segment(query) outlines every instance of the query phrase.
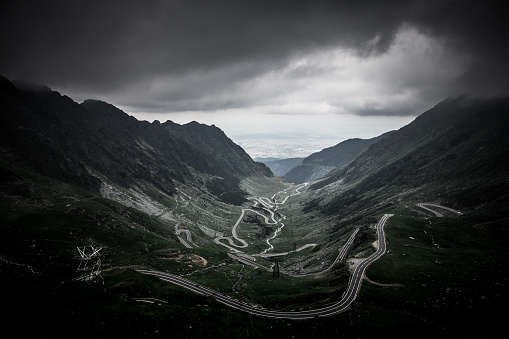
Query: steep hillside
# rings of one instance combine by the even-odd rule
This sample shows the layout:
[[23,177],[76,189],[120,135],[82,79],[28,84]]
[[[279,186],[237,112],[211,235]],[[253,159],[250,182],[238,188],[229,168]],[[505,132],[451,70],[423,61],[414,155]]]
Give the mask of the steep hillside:
[[325,177],[334,170],[346,165],[352,161],[363,152],[371,145],[390,135],[393,132],[388,132],[371,139],[360,139],[358,138],[346,140],[332,147],[326,148],[319,152],[313,154],[304,159],[300,165],[293,168],[284,175],[289,180],[296,183],[307,182]]
[[95,192],[99,192],[103,183],[110,182],[126,188],[139,187],[147,184],[166,194],[176,194],[175,182],[191,185],[226,202],[238,204],[243,202],[245,193],[239,188],[240,179],[250,175],[271,176],[270,170],[262,164],[256,163],[237,145],[215,126],[201,125],[195,122],[181,126],[170,121],[164,123],[139,121],[111,105],[100,101],[88,100],[80,104],[46,87],[25,82],[11,82],[1,77],[0,119],[1,127],[0,146],[3,150],[2,154],[9,157],[13,162],[27,166],[45,175],[70,183],[79,185]]
[[373,145],[353,162],[328,178],[312,186],[316,191],[315,199],[308,204],[308,209],[318,208],[330,214],[343,213],[347,210],[359,210],[385,202],[393,202],[402,197],[419,197],[438,199],[460,208],[464,207],[473,208],[493,202],[507,199],[509,192],[509,159],[506,154],[509,147],[509,136],[506,131],[509,126],[509,99],[478,100],[462,97],[445,100],[417,118],[413,122]]
[[259,160],[263,163],[270,168],[274,175],[279,176],[284,176],[288,172],[301,164],[304,158],[295,158],[281,159],[267,158],[271,160]]

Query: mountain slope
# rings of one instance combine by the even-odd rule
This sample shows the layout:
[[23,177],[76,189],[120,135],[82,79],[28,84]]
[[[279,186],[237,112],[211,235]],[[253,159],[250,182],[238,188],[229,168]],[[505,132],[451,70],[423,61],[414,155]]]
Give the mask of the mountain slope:
[[[1,137],[0,158],[0,274],[8,292],[4,301],[6,326],[29,335],[60,337],[76,336],[76,328],[81,328],[80,337],[145,337],[150,333],[164,337],[246,337],[246,327],[234,324],[251,324],[253,336],[272,336],[276,333],[308,337],[322,336],[373,337],[381,332],[419,333],[428,337],[494,336],[505,321],[508,254],[507,249],[507,179],[507,101],[451,100],[424,114],[413,123],[376,144],[311,192],[301,184],[289,191],[285,179],[264,176],[268,169],[251,161],[216,128],[194,123],[184,125],[138,122],[109,104],[91,100],[79,105],[51,90],[35,86],[39,93],[5,83],[0,96]],[[216,198],[233,199],[243,194],[235,183],[246,174],[242,187],[287,203],[278,205],[276,213],[286,225],[274,240],[275,251],[290,251],[280,263],[287,273],[322,268],[333,262],[353,230],[360,227],[347,257],[359,259],[374,252],[372,242],[377,238],[372,226],[386,213],[395,213],[386,226],[387,253],[371,265],[367,274],[373,283],[363,283],[358,299],[345,314],[292,322],[258,317],[224,307],[211,296],[189,293],[168,283],[138,273],[134,269],[147,268],[185,276],[220,293],[271,309],[287,310],[327,305],[342,297],[349,279],[350,260],[343,260],[324,273],[309,279],[283,274],[281,278],[233,260],[212,239],[231,232],[242,208],[219,202]],[[87,284],[77,279],[76,247],[88,244],[104,248],[103,282]],[[428,200],[471,207],[466,215],[431,219],[413,205]],[[126,192],[134,189],[163,201],[157,213],[143,213],[126,205]],[[244,217],[239,232],[250,243],[248,254],[262,251],[257,243],[267,244],[256,219]],[[188,230],[196,247],[186,248],[175,236],[175,229]],[[115,201],[98,196],[110,186],[125,186]],[[319,245],[303,251],[291,252],[292,245],[309,242]],[[335,216],[301,212],[305,201],[308,209],[319,209]],[[491,207],[498,202],[497,208],[472,210],[480,204]],[[269,267],[271,260],[256,258]],[[262,212],[263,208],[248,206]]]
[[270,168],[274,175],[279,176],[284,176],[288,172],[301,164],[304,158],[295,158],[281,159],[267,158],[271,160],[259,160],[263,163]]
[[347,210],[360,210],[384,202],[392,201],[401,196],[439,199],[455,206],[472,208],[484,204],[507,199],[509,192],[509,160],[506,153],[509,148],[509,136],[506,131],[509,126],[509,99],[481,100],[461,97],[443,101],[382,141],[373,145],[350,164],[330,177],[312,186],[316,191],[315,199],[308,205],[308,209],[318,208],[332,215]]
[[148,183],[166,194],[175,194],[175,181],[190,185],[230,203],[241,203],[245,194],[238,186],[241,178],[251,175],[271,176],[270,170],[263,165],[255,162],[237,145],[216,127],[203,125],[194,122],[182,126],[169,121],[165,123],[138,121],[110,104],[93,100],[88,100],[80,104],[46,87],[25,82],[10,82],[3,77],[0,81],[1,92],[0,105],[1,138],[0,143],[4,155],[8,154],[15,161],[38,171],[42,174],[98,192],[104,179],[127,188]]
[[358,138],[346,140],[332,147],[326,148],[319,152],[312,154],[303,160],[301,164],[295,167],[286,173],[285,177],[292,182],[299,183],[307,182],[325,177],[335,169],[342,167],[354,160],[358,155],[365,151],[368,147],[391,134],[391,132],[387,132],[377,137],[370,139],[360,139]]

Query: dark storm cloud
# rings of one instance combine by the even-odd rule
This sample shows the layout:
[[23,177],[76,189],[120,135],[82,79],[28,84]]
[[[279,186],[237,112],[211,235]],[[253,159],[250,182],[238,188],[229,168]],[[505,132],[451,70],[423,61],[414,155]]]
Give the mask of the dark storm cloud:
[[407,20],[421,29],[429,35],[445,40],[450,47],[473,58],[469,68],[456,84],[459,91],[468,92],[475,92],[481,94],[509,94],[509,83],[506,76],[509,70],[507,61],[509,56],[509,46],[506,42],[509,29],[507,12],[500,2],[492,1],[419,1],[414,4]]
[[[178,1],[22,1],[3,1],[0,6],[0,74],[14,79],[23,78],[47,84],[63,90],[107,96],[115,94],[121,104],[143,102],[142,98],[129,91],[131,84],[146,84],[147,91],[151,90],[154,79],[181,79],[188,87],[161,89],[150,100],[159,98],[162,103],[151,103],[153,107],[162,109],[196,109],[208,104],[227,107],[238,106],[256,99],[250,98],[225,99],[216,103],[203,97],[212,92],[255,77],[259,74],[285,66],[289,57],[314,50],[340,46],[354,49],[361,56],[365,57],[386,52],[402,24],[409,25],[434,38],[443,41],[446,46],[471,58],[470,66],[450,91],[455,92],[482,92],[486,94],[508,93],[506,76],[509,48],[505,42],[507,30],[502,10],[487,1],[205,1],[182,0]],[[202,83],[192,81],[193,77],[199,78],[199,74],[207,74],[207,80]],[[120,96],[123,91],[129,92],[130,98]],[[221,72],[229,68],[236,71]]]
[[[344,41],[350,44],[364,41],[373,37],[376,32],[365,26],[367,19],[374,20],[376,13],[372,10],[365,14],[369,18],[354,18],[354,9],[339,11],[325,1],[322,5],[296,1],[269,2],[259,1],[186,1],[137,1],[101,2],[97,5],[90,1],[17,1],[9,5],[4,5],[2,21],[2,41],[7,53],[2,53],[2,70],[39,75],[67,80],[74,74],[80,78],[72,81],[89,83],[93,86],[113,84],[140,77],[164,73],[180,73],[190,70],[205,69],[238,62],[253,61],[266,67],[265,61],[276,64],[280,59],[297,50],[328,45]],[[394,30],[398,23],[387,19],[382,30]]]

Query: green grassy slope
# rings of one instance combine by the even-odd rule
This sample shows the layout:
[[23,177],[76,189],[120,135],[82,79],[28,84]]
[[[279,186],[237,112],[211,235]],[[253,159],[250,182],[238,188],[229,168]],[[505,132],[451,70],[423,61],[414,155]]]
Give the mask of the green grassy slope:
[[[1,214],[0,269],[4,290],[9,292],[4,304],[9,311],[5,325],[26,334],[56,337],[78,336],[173,337],[228,337],[293,336],[297,338],[322,336],[339,337],[373,337],[381,333],[394,333],[395,337],[408,335],[407,330],[437,336],[482,336],[502,322],[507,298],[506,294],[508,254],[503,242],[508,232],[504,205],[498,205],[498,213],[476,210],[459,217],[448,215],[444,218],[432,217],[407,202],[384,212],[396,213],[387,225],[388,253],[368,269],[367,277],[377,283],[399,285],[381,286],[365,281],[357,300],[348,312],[334,316],[303,321],[288,321],[259,318],[230,309],[204,296],[199,296],[173,285],[136,273],[134,269],[144,267],[186,275],[190,279],[242,300],[276,309],[303,309],[329,304],[340,299],[349,277],[347,264],[341,264],[323,276],[299,278],[282,275],[278,280],[270,273],[248,267],[242,268],[242,278],[233,290],[242,266],[230,260],[221,246],[186,249],[176,240],[172,229],[157,219],[67,184],[24,170],[3,166]],[[310,267],[319,266],[318,260],[332,260],[335,254],[325,249],[346,240],[349,233],[347,222],[314,213],[304,214],[301,207],[306,195],[296,195],[280,212],[293,218],[275,244],[277,249],[291,249],[292,234],[298,241],[313,240],[321,244],[318,249],[290,255],[281,262],[283,268],[298,267],[306,258],[318,255]],[[87,244],[105,247],[104,285],[76,282],[75,247]],[[373,251],[374,232],[370,228],[381,215],[376,213],[359,219],[352,226],[363,226],[351,254],[365,256]],[[274,192],[269,180],[257,178],[243,185],[259,188],[258,194]],[[137,301],[138,298],[157,298],[161,302],[153,304]],[[206,266],[194,258],[206,258]],[[323,224],[323,232],[314,232]],[[281,181],[279,189],[288,185]],[[28,322],[34,326],[24,326]]]

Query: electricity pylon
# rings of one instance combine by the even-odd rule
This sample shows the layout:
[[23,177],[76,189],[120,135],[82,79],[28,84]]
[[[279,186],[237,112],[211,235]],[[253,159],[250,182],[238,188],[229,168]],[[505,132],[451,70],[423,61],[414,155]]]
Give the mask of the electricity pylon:
[[82,272],[84,274],[75,279],[82,281],[90,283],[100,278],[104,284],[104,280],[102,274],[102,264],[100,258],[104,256],[100,252],[102,249],[102,247],[96,248],[90,245],[89,246],[77,247],[78,252],[80,256],[75,257],[75,259],[79,260],[79,267],[74,271],[78,272]]

